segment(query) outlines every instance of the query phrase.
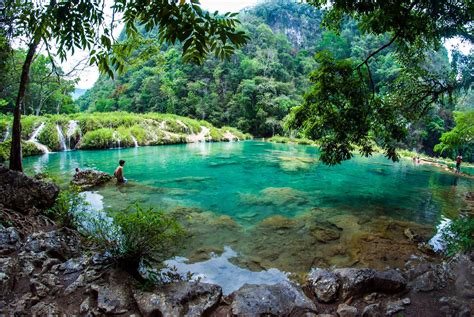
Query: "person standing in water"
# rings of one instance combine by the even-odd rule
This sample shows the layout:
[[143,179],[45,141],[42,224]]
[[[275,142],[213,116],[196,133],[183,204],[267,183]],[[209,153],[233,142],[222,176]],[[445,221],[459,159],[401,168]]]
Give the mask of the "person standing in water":
[[454,172],[459,173],[460,173],[460,171],[462,160],[462,156],[460,153],[456,158],[456,171]]
[[125,162],[124,160],[120,160],[119,162],[119,166],[116,169],[114,173],[115,178],[116,176],[117,182],[118,183],[122,183],[120,184],[126,183],[127,180],[124,178],[123,173],[123,168],[125,164]]

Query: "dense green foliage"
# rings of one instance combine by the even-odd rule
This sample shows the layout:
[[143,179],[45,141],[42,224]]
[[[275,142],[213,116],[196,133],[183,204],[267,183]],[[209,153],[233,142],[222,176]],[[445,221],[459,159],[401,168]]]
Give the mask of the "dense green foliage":
[[474,246],[474,218],[468,215],[462,215],[455,219],[447,226],[443,232],[443,238],[446,243],[446,253],[450,256],[452,256],[459,252],[468,252],[472,250]]
[[[119,76],[113,81],[104,77],[100,78],[93,88],[77,101],[81,109],[91,111],[105,111],[122,110],[134,112],[143,112],[152,111],[172,113],[206,120],[217,126],[230,125],[258,136],[268,136],[283,132],[282,121],[292,107],[302,102],[302,96],[308,85],[307,75],[316,64],[312,56],[316,42],[309,42],[308,38],[314,39],[322,37],[320,29],[311,30],[311,25],[316,25],[321,18],[319,13],[306,6],[288,2],[265,4],[239,16],[244,30],[252,36],[247,45],[238,51],[228,60],[223,61],[210,57],[200,66],[186,64],[182,61],[179,48],[169,47],[160,52],[151,59],[136,61],[123,76]],[[298,43],[308,45],[308,49],[299,47]],[[287,24],[281,22],[288,17],[292,17]],[[287,37],[283,32],[295,35]],[[282,28],[274,31],[271,27]]]
[[459,154],[463,155],[464,160],[474,161],[474,110],[471,110],[465,113],[459,112],[455,112],[454,115],[456,125],[453,129],[447,132],[443,133],[440,139],[441,142],[435,146],[434,150],[441,153],[445,153],[454,159]]
[[79,194],[79,189],[73,186],[69,186],[68,188],[61,190],[57,198],[53,207],[46,211],[46,215],[55,221],[57,225],[68,228],[73,229],[77,229],[80,224],[78,219],[86,212],[86,208],[87,204],[85,201],[84,197]]
[[145,209],[137,205],[129,209],[114,213],[112,226],[118,228],[118,235],[113,239],[109,241],[107,237],[102,240],[104,249],[110,252],[119,265],[141,281],[140,275],[138,272],[140,265],[147,267],[158,264],[174,255],[180,241],[184,236],[184,230],[174,217],[168,213],[151,209]]

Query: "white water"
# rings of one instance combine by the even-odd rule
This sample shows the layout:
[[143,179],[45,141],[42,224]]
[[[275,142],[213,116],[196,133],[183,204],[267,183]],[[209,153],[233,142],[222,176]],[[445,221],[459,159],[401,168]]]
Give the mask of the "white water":
[[447,234],[449,236],[453,234],[446,230],[448,230],[448,226],[453,222],[449,219],[443,217],[440,222],[436,228],[436,234],[432,237],[428,243],[430,244],[433,249],[433,250],[438,252],[444,250],[446,246],[446,242],[443,237],[443,234]]
[[133,140],[134,144],[135,147],[139,147],[138,143],[135,137],[133,136],[131,136],[132,140]]
[[206,136],[209,136],[208,139],[211,140],[210,133],[209,135],[210,129],[204,126],[201,126],[201,130],[199,134],[191,134],[186,137],[187,141],[188,142],[192,143],[201,142],[206,142]]
[[80,127],[78,124],[78,121],[74,120],[70,120],[69,122],[68,129],[66,134],[67,140],[67,148],[70,149],[71,149],[71,139],[75,132],[78,131],[79,133],[79,140],[81,139],[82,135]]
[[4,135],[3,142],[5,141],[9,138],[10,134],[10,128],[8,125],[7,127]]
[[56,127],[60,144],[61,146],[61,150],[63,151],[67,151],[68,149],[67,145],[66,144],[64,135],[63,135],[61,127],[58,125],[56,125]]
[[113,135],[113,139],[115,140],[117,144],[117,148],[119,148],[120,150],[121,146],[121,140],[117,131],[114,131]]
[[38,142],[37,138],[39,134],[45,126],[45,124],[43,121],[33,132],[29,140],[28,141],[32,143],[44,153],[48,153],[50,152],[47,146],[44,145]]

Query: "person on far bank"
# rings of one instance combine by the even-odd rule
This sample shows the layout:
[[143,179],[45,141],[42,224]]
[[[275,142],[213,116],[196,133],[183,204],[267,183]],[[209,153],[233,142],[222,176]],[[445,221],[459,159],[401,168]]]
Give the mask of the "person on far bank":
[[456,158],[456,171],[454,172],[459,173],[460,173],[460,171],[462,160],[462,156],[460,153]]
[[115,178],[116,176],[117,182],[117,183],[122,184],[126,183],[128,181],[124,178],[123,173],[123,168],[125,164],[125,162],[124,160],[120,160],[119,162],[119,166],[116,169],[114,173]]

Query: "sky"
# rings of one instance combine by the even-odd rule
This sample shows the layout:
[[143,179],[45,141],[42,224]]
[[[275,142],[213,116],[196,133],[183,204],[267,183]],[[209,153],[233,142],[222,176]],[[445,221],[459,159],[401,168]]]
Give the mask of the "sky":
[[[265,0],[200,0],[202,8],[210,11],[231,12],[237,12],[242,9],[253,6]],[[85,89],[91,88],[99,76],[99,72],[96,66],[87,66],[82,70],[75,73],[75,77],[80,78],[76,88]],[[448,39],[444,43],[448,50],[449,53],[453,48],[458,47],[464,54],[468,54],[470,49],[472,49],[472,45],[467,45],[463,43],[457,38]],[[87,52],[75,52],[77,53],[60,66],[67,72],[79,61],[87,57]],[[120,33],[120,29],[117,29],[115,33],[116,37]]]

